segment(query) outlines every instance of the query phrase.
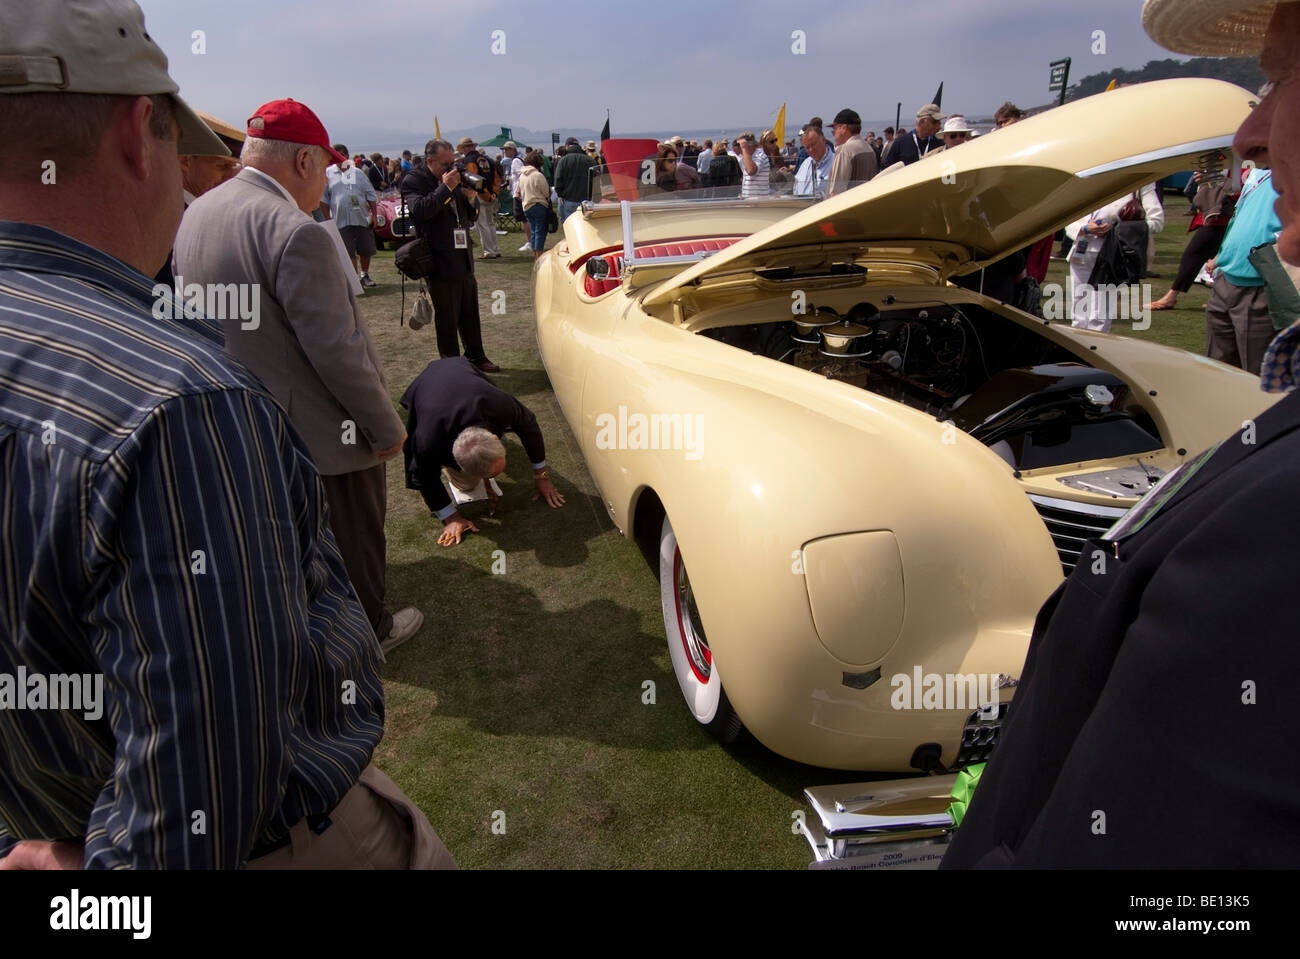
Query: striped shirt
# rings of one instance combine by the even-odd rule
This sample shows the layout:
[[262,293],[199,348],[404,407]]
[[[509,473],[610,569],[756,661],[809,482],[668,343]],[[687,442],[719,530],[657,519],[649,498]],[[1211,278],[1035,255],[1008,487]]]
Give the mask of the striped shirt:
[[756,167],[756,172],[751,176],[745,169],[745,160],[742,154],[736,153],[742,172],[741,198],[766,196],[770,195],[770,162],[765,150],[759,147],[754,150],[751,158]]
[[[191,313],[169,318],[170,296],[154,299],[152,280],[110,256],[45,228],[0,221],[0,703],[0,854],[20,839],[84,838],[87,868],[239,867],[255,845],[282,839],[297,820],[332,810],[368,763],[384,726],[379,647],[344,570],[326,517],[323,490],[306,446],[262,385],[222,348],[220,327]],[[44,707],[32,690],[33,677],[102,676],[100,712]]]

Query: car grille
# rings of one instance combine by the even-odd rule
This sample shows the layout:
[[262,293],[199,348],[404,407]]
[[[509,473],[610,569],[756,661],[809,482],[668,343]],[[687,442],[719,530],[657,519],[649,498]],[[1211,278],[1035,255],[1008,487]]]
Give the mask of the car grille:
[[1069,575],[1077,564],[1085,541],[1100,536],[1127,512],[1126,508],[1095,506],[1067,500],[1031,495],[1030,498],[1047,528],[1056,547],[1065,575]]
[[970,714],[963,730],[961,746],[954,762],[948,767],[950,771],[957,771],[969,765],[984,762],[989,758],[999,736],[1009,708],[1010,702],[999,702],[997,719],[985,716],[985,710],[976,710]]
[[411,220],[405,216],[399,216],[392,221],[391,228],[391,233],[396,237],[405,237],[413,234],[413,226]]

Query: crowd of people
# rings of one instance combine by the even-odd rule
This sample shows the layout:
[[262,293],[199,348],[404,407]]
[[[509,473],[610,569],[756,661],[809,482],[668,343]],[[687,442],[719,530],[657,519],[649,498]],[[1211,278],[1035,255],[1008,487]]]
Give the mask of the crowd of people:
[[[0,710],[0,867],[455,868],[453,859],[421,810],[371,762],[385,724],[380,664],[422,627],[422,612],[385,604],[387,460],[404,453],[408,486],[423,494],[448,547],[475,529],[434,486],[473,491],[505,470],[504,432],[519,434],[532,465],[535,497],[560,508],[535,416],[486,379],[470,239],[477,193],[460,186],[452,146],[435,138],[400,181],[416,223],[441,266],[432,293],[453,324],[434,360],[406,392],[407,423],[397,414],[376,345],[357,301],[367,274],[375,184],[304,103],[278,98],[253,109],[245,130],[220,135],[183,102],[133,0],[70,0],[0,11],[0,51],[11,68],[0,90],[0,130],[13,145],[0,159],[0,379],[0,439],[5,467],[0,522],[7,546],[0,561],[0,675],[101,678],[111,704],[96,718],[63,707]],[[58,156],[57,179],[40,186],[44,159]]]
[[[424,813],[370,761],[385,725],[379,665],[421,628],[421,612],[385,606],[386,461],[404,453],[406,480],[443,524],[438,542],[449,547],[477,529],[456,508],[480,488],[491,501],[506,463],[505,431],[519,436],[532,469],[535,498],[560,508],[535,416],[491,381],[479,323],[472,231],[495,235],[494,206],[507,191],[539,254],[555,189],[561,219],[587,197],[600,152],[571,138],[554,159],[506,143],[501,160],[485,157],[472,140],[429,139],[421,156],[348,155],[305,103],[276,98],[251,111],[236,164],[231,143],[185,105],[132,0],[68,0],[63,4],[0,8],[0,47],[7,69],[0,96],[0,376],[0,451],[6,495],[0,498],[0,673],[103,674],[114,704],[99,720],[60,710],[0,710],[0,867],[455,867]],[[1107,571],[1082,562],[1040,615],[1012,718],[944,865],[1116,864],[1086,824],[1097,805],[1129,825],[1123,857],[1134,866],[1180,861],[1192,835],[1216,862],[1245,845],[1260,862],[1294,862],[1300,835],[1286,763],[1298,659],[1282,601],[1297,571],[1286,529],[1295,515],[1300,395],[1293,392],[1252,424],[1251,443],[1226,442],[1206,452],[1116,541]],[[1187,54],[1263,50],[1271,85],[1237,136],[1237,154],[1256,165],[1239,189],[1201,180],[1204,237],[1174,286],[1213,248],[1217,275],[1210,308],[1211,354],[1261,373],[1265,389],[1291,392],[1300,380],[1300,321],[1275,332],[1258,248],[1272,241],[1279,261],[1300,264],[1299,110],[1300,1],[1226,0],[1147,0],[1145,23],[1154,37]],[[910,131],[863,132],[858,113],[843,108],[826,129],[815,116],[782,151],[771,131],[715,142],[664,141],[653,158],[660,190],[734,189],[737,196],[836,196],[888,168],[959,147],[975,134],[964,118],[925,104]],[[404,393],[400,418],[357,296],[368,286],[376,192],[397,188],[436,265],[431,283],[439,354]],[[1078,278],[1121,222],[1163,222],[1146,188],[1086,217],[1072,230]],[[1200,803],[1185,804],[1178,777],[1148,806],[1155,763],[1183,763],[1198,776]],[[1191,737],[1184,730],[1188,701],[1215,710],[1214,730]],[[1241,679],[1260,682],[1258,706],[1231,707]],[[1004,275],[1018,282],[1042,250],[1009,257]],[[57,182],[38,187],[48,157],[59,157]],[[205,310],[172,290],[207,289]],[[998,127],[1021,118],[1007,103]],[[111,53],[94,36],[120,36]]]

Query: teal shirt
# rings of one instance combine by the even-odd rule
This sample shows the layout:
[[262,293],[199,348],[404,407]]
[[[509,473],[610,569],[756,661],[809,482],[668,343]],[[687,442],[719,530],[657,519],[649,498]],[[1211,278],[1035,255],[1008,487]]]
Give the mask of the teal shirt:
[[1249,261],[1249,254],[1253,248],[1276,239],[1281,230],[1281,223],[1274,209],[1278,195],[1272,184],[1271,171],[1257,169],[1248,176],[1243,188],[1242,194],[1217,256],[1217,271],[1237,287],[1260,287],[1263,282],[1256,269]]

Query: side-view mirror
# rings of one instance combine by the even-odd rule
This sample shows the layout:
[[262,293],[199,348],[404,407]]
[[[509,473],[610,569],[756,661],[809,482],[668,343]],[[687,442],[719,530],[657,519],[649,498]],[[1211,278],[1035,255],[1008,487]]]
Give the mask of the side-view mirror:
[[610,268],[608,263],[603,257],[597,256],[589,258],[586,262],[586,271],[588,276],[593,278],[602,280],[608,278],[610,273]]

